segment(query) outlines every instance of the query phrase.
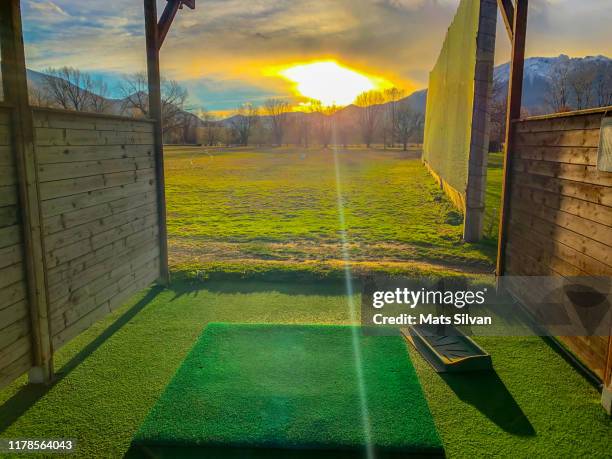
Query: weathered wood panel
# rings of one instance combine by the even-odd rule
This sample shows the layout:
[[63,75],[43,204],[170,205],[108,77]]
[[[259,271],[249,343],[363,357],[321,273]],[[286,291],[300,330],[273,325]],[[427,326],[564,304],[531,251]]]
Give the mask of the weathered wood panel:
[[14,153],[10,144],[11,138],[10,129],[11,119],[9,110],[0,107],[0,387],[26,371],[32,364],[29,312],[28,304],[26,300],[26,287],[21,229],[19,218],[17,175]]
[[61,163],[63,164],[74,161],[91,161],[121,159],[134,158],[152,158],[152,148],[148,145],[131,145],[129,148],[125,145],[96,145],[92,146],[80,146],[76,147],[70,146],[39,146],[37,150],[40,165],[45,165]]
[[[513,167],[509,185],[511,192],[509,215],[506,231],[507,239],[504,275],[533,276],[612,276],[612,173],[599,171],[596,166],[601,122],[607,111],[603,110],[521,120],[514,123],[514,133],[512,157]],[[603,379],[606,372],[606,362],[610,361],[609,350],[610,337],[560,337],[561,341],[597,375]],[[514,293],[529,308],[528,293],[517,289]]]
[[98,115],[43,109],[35,109],[35,117],[38,169],[41,197],[41,211],[43,215],[46,260],[48,269],[48,291],[50,307],[50,326],[54,349],[58,348],[117,306],[117,298],[125,299],[157,278],[159,274],[158,212],[155,185],[155,166],[153,158],[153,127],[150,122]]

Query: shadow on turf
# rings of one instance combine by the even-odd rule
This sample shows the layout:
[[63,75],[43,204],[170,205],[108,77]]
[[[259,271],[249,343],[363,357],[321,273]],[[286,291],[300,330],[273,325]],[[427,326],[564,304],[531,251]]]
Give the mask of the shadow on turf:
[[[213,280],[207,281],[189,280],[173,282],[168,288],[174,292],[173,301],[183,296],[188,295],[197,296],[199,292],[204,290],[209,292],[229,294],[235,293],[248,294],[253,293],[276,292],[289,295],[346,296],[346,286],[343,281],[335,280],[320,280],[316,283],[312,281],[307,282],[259,279],[230,279],[228,280]],[[356,291],[360,291],[359,285],[356,285]]]
[[52,389],[54,385],[61,381],[65,377],[97,349],[133,318],[164,289],[161,287],[157,286],[150,289],[145,296],[116,320],[94,339],[82,349],[64,365],[56,373],[54,381],[48,385],[26,385],[17,392],[0,407],[0,433],[5,431],[9,427],[21,416],[26,412],[41,398]]
[[[440,373],[442,378],[461,400],[473,406],[493,422],[505,431],[511,434],[521,436],[536,436],[535,430],[522,410],[497,374],[493,371],[481,371],[483,372],[454,373]],[[458,412],[456,416],[462,416]]]
[[[291,449],[250,448],[224,447],[180,447],[176,448],[159,446],[151,448],[140,448],[132,446],[124,456],[124,459],[173,459],[179,457],[183,459],[213,458],[220,459],[367,459],[368,455],[365,449],[361,450],[339,450],[305,449],[301,450]],[[427,458],[431,459],[445,457],[444,453],[431,452],[431,454],[415,452],[376,450],[374,457],[379,459]]]

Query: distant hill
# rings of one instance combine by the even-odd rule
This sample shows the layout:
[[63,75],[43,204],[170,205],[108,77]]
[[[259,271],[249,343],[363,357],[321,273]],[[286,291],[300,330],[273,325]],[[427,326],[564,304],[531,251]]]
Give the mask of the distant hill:
[[[27,79],[29,88],[44,92],[47,85],[48,78],[56,79],[59,77],[50,76],[44,73],[29,69],[27,69]],[[123,99],[106,98],[108,105],[107,112],[110,114],[119,115],[123,113],[125,104]]]
[[[565,55],[554,57],[533,57],[525,60],[523,91],[523,106],[532,114],[541,114],[548,113],[552,110],[548,104],[547,97],[550,92],[551,84],[558,78],[557,74],[565,68],[569,75],[585,76],[592,79],[592,99],[589,105],[592,107],[599,106],[597,85],[605,87],[608,94],[612,94],[612,59],[605,56],[588,56],[581,58],[571,58]],[[507,88],[509,73],[509,62],[494,68],[494,77],[503,87]],[[569,106],[576,107],[576,98],[570,84],[569,91]]]
[[[581,58],[571,58],[565,55],[554,57],[533,57],[525,60],[523,92],[523,105],[530,114],[541,114],[548,113],[552,110],[548,105],[547,98],[552,83],[555,78],[555,70],[566,66],[569,74],[581,73],[587,75],[592,74],[593,82],[593,95],[590,106],[598,106],[595,87],[600,83],[607,87],[608,93],[612,93],[612,59],[605,56],[588,56]],[[506,95],[509,76],[509,62],[495,67],[494,72],[494,79],[502,88],[502,95]],[[412,106],[420,111],[424,112],[426,107],[427,89],[413,93],[409,98],[413,100]],[[569,87],[569,102],[573,107],[576,103],[575,95]]]
[[[551,108],[547,105],[547,96],[555,77],[555,69],[566,67],[570,73],[579,72],[592,75],[594,88],[598,84],[607,86],[608,92],[612,91],[612,59],[605,56],[589,56],[581,58],[571,58],[565,55],[554,57],[534,57],[526,59],[525,64],[523,96],[523,106],[532,114],[540,114],[550,112]],[[402,100],[408,103],[415,112],[424,113],[426,107],[427,89],[414,92]],[[494,72],[494,80],[502,86],[501,93],[505,95],[509,73],[509,62],[495,67]],[[346,121],[358,121],[361,108],[354,105],[348,105],[337,112],[337,116]],[[40,89],[44,87],[46,77],[43,73],[27,69],[28,81],[31,87]],[[113,114],[121,114],[125,105],[123,99],[109,99],[109,112]],[[290,115],[297,118],[304,116],[316,117],[322,115],[315,113],[306,114],[301,112],[295,112]],[[230,126],[236,115],[219,121],[219,125]],[[570,89],[569,102],[574,106],[575,98]],[[595,95],[591,101],[591,106],[598,106]],[[262,115],[262,121],[266,123],[266,117]]]
[[[609,79],[602,82],[608,87],[608,92],[612,92],[612,59],[604,56],[589,56],[581,58],[570,58],[564,54],[556,57],[534,57],[526,59],[524,72],[523,105],[530,114],[540,114],[549,113],[551,109],[547,103],[547,97],[554,77],[555,69],[566,65],[570,74],[576,72],[593,73],[593,87],[607,78]],[[414,92],[401,101],[407,101],[414,111],[424,113],[426,108],[427,88]],[[502,95],[506,93],[509,74],[509,62],[495,67],[494,72],[494,80],[502,86],[501,91]],[[360,108],[354,105],[350,105],[341,109],[338,113],[343,119],[358,119]],[[570,105],[575,105],[576,101],[570,87],[569,94]],[[599,106],[594,93],[589,106]],[[233,116],[221,122],[230,125]],[[318,116],[315,114],[308,114],[305,116]]]

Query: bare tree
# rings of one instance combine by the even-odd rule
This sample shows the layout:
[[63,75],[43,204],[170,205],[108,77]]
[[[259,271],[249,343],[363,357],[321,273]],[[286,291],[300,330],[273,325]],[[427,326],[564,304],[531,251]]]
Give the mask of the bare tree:
[[[188,97],[188,92],[176,80],[168,80],[162,77],[161,84],[162,126],[163,133],[165,134],[182,125],[183,119],[180,115],[184,110],[184,107]],[[125,76],[119,87],[123,97],[123,110],[130,110],[133,116],[149,116],[148,83],[146,72],[138,72],[133,74]]]
[[571,110],[570,99],[570,68],[569,61],[563,60],[554,65],[550,73],[550,82],[547,95],[546,96],[546,101],[550,108],[555,112],[563,112]]
[[184,144],[195,144],[197,141],[197,137],[196,128],[198,120],[196,116],[191,113],[187,111],[182,111],[176,115],[177,123],[175,128],[177,141],[178,141]]
[[397,105],[397,121],[395,135],[398,140],[402,145],[404,150],[406,152],[408,143],[411,139],[417,137],[422,130],[424,125],[424,117],[422,113],[413,111],[409,104],[405,101]]
[[317,112],[317,111],[321,105],[320,101],[311,98],[306,104],[297,119],[298,140],[300,144],[302,144],[304,148],[309,148],[311,133],[313,126],[313,118],[312,114]]
[[197,117],[201,120],[202,125],[197,132],[203,136],[198,135],[198,138],[202,138],[202,144],[209,146],[215,146],[220,139],[221,135],[221,128],[215,115],[204,109],[200,109],[197,113]]
[[385,114],[383,124],[383,140],[385,147],[389,141],[391,147],[394,147],[394,136],[397,131],[397,119],[398,101],[405,96],[405,91],[395,87],[385,89],[383,96],[386,103],[384,107],[385,109]]
[[347,149],[351,136],[351,126],[344,123],[336,123],[337,141],[343,148]]
[[595,93],[597,105],[600,107],[603,107],[612,105],[612,74],[605,70],[601,72],[599,78],[595,82]]
[[591,108],[592,104],[593,86],[596,75],[592,68],[581,68],[573,71],[569,76],[569,84],[573,91],[576,102],[576,110]]
[[35,86],[29,85],[28,88],[29,97],[29,101],[30,105],[40,107],[52,107],[52,101],[47,92],[46,88],[40,88]]
[[288,115],[290,108],[289,102],[283,99],[271,98],[264,103],[264,111],[271,119],[273,139],[275,144],[281,146],[283,141],[288,122]]
[[364,92],[357,97],[355,103],[357,106],[361,107],[360,114],[360,126],[363,140],[368,149],[372,144],[383,108],[382,104],[384,101],[383,95],[378,91],[373,90],[371,91]]
[[146,72],[136,72],[136,73],[125,75],[122,82],[119,85],[119,90],[122,94],[123,102],[122,111],[131,111],[131,116],[136,116],[140,115],[144,116],[148,116],[149,107],[148,94],[148,82]]
[[106,113],[110,106],[108,85],[106,83],[101,77],[97,79],[92,81],[90,99],[90,110],[97,113]]
[[309,109],[305,109],[307,110],[299,115],[298,122],[298,138],[299,142],[304,148],[308,148],[310,139],[311,123],[312,119],[311,118]]
[[187,90],[180,85],[176,80],[169,80],[162,78],[161,83],[162,124],[163,131],[165,132],[174,128],[182,124],[182,119],[180,115],[185,111],[185,106],[188,96]]
[[258,108],[249,103],[245,103],[238,107],[236,113],[231,122],[232,129],[240,145],[248,146],[249,139],[252,131],[258,120]]
[[332,141],[334,124],[335,120],[334,115],[338,110],[338,107],[334,104],[325,107],[321,102],[317,101],[319,103],[315,105],[315,113],[317,113],[318,119],[318,135],[320,143],[326,149]]
[[489,102],[490,120],[490,143],[489,148],[492,150],[499,151],[504,140],[505,136],[507,109],[507,85],[498,78],[494,78]]
[[94,84],[90,75],[75,68],[65,66],[60,68],[49,68],[44,71],[44,80],[47,92],[52,103],[64,109],[70,110],[85,111],[90,107],[93,94],[93,88]]

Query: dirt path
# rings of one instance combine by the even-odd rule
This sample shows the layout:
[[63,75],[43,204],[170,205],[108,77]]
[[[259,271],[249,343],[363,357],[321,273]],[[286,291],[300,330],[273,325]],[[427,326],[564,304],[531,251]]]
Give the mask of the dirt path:
[[[327,268],[340,268],[345,264],[341,243],[322,243],[306,240],[283,243],[262,241],[250,242],[232,242],[198,241],[191,239],[170,238],[169,244],[170,265],[223,263],[234,264],[262,264],[280,266],[284,264],[291,265],[302,263],[309,265],[320,265]],[[448,271],[460,273],[479,274],[491,274],[493,266],[485,262],[477,263],[459,259],[455,260],[443,259],[437,260],[420,257],[418,247],[408,244],[383,242],[379,243],[358,243],[352,242],[347,248],[351,266],[357,270],[379,269],[400,270]]]

